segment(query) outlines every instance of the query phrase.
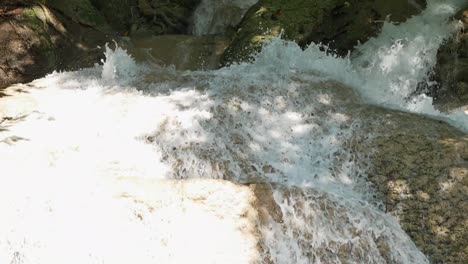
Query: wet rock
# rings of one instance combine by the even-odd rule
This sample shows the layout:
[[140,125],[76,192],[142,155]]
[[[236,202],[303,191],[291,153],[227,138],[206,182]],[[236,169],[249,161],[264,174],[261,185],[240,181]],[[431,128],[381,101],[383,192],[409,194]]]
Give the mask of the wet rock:
[[31,8],[18,8],[9,11],[9,15],[5,15],[0,16],[0,42],[3,48],[0,51],[0,87],[4,87],[12,83],[29,81],[43,74],[52,69],[57,59],[54,49],[54,45],[47,29],[48,27],[45,14],[46,10],[39,6]]
[[66,9],[62,12],[59,7],[67,7],[61,3],[57,7],[57,11],[45,5],[34,5],[27,7],[17,7],[0,14],[0,44],[4,47],[0,51],[0,88],[16,83],[27,82],[42,76],[53,70],[68,69],[77,69],[82,67],[91,66],[98,62],[102,55],[102,50],[95,48],[109,40],[103,31],[105,27],[104,20],[80,15],[83,11],[75,11],[67,16],[65,11],[70,9]]
[[219,34],[223,34],[237,26],[245,14],[251,6],[258,2],[258,0],[237,0],[233,1],[231,0],[225,1],[221,0],[203,0],[197,7],[194,13],[193,20],[193,26],[191,29],[192,34],[196,35]]
[[283,35],[285,39],[296,41],[304,48],[312,42],[327,44],[340,55],[345,55],[359,42],[363,42],[378,33],[384,21],[401,22],[422,10],[425,5],[425,1],[409,1],[405,0],[391,1],[380,0],[376,1],[356,0],[345,1],[339,0],[318,1],[286,0],[277,1],[269,0],[261,0],[248,11],[234,36],[231,46],[227,49],[223,59],[224,64],[248,60],[250,55],[254,52],[260,50],[262,44],[272,38],[277,37],[284,31]]
[[455,31],[453,35],[444,45],[439,48],[437,56],[437,62],[432,79],[438,83],[435,86],[430,88],[430,93],[435,99],[435,103],[443,109],[449,109],[456,108],[461,106],[468,105],[468,5],[454,17],[455,21],[453,24]]
[[48,0],[47,5],[57,10],[63,14],[67,17],[80,24],[98,29],[105,30],[109,30],[109,26],[107,24],[105,19],[101,13],[93,6],[89,0],[71,0],[67,1],[55,0]]
[[[263,242],[266,246],[262,247],[264,256],[272,263],[280,263],[285,259],[290,258],[302,263],[309,263],[318,260],[324,263],[402,263],[393,250],[396,244],[400,245],[412,243],[406,236],[395,238],[404,232],[397,230],[387,230],[383,231],[382,227],[376,228],[378,222],[383,220],[383,212],[373,211],[371,207],[365,205],[361,206],[344,201],[336,200],[333,196],[314,188],[289,186],[273,184],[271,185],[250,185],[255,191],[256,197],[267,205],[270,204],[269,199],[273,200],[274,206],[264,206],[259,208],[260,220],[264,217],[262,210],[269,210],[270,214],[266,214],[267,224],[262,226],[261,233]],[[412,263],[421,263],[417,258],[422,256],[413,251],[414,255],[410,256],[409,261],[415,261]],[[410,244],[407,251],[418,250]],[[365,223],[360,221],[370,221]]]
[[178,35],[164,35],[162,36],[155,36],[135,37],[131,39],[127,48],[134,58],[138,61],[149,63],[154,63],[163,66],[167,66],[174,65],[177,70],[205,70],[218,69],[221,56],[228,44],[228,39],[218,36],[202,36]]
[[23,7],[32,5],[37,4],[45,3],[45,0],[3,0],[1,4],[0,5],[1,8],[0,9],[4,9],[3,10],[15,7]]
[[274,167],[273,167],[270,165],[266,165],[262,167],[262,171],[265,173],[274,173],[275,171]]
[[119,32],[124,35],[130,30],[131,25],[137,21],[139,17],[138,10],[138,0],[91,0],[91,3],[102,13],[106,20],[111,26],[115,30]]
[[138,35],[151,34],[155,35],[170,34],[188,34],[192,15],[197,6],[200,2],[200,0],[172,0],[168,1],[146,0],[138,0],[137,6],[141,20],[135,23],[130,33]]
[[264,226],[270,223],[271,219],[277,223],[281,223],[283,222],[281,209],[276,202],[273,197],[273,190],[270,184],[252,184],[248,186],[252,190],[256,197],[256,202],[255,206],[259,214],[260,220]]
[[[358,134],[352,147],[363,153],[369,154],[372,165],[369,175],[369,179],[372,183],[378,195],[385,205],[385,210],[398,218],[403,229],[408,233],[419,248],[435,263],[468,263],[468,216],[466,212],[468,208],[468,163],[463,154],[468,147],[468,136],[443,122],[406,113],[392,112],[381,109],[368,109],[359,114],[365,118],[362,134],[373,133],[372,141],[366,141]],[[378,118],[385,115],[385,119]]]

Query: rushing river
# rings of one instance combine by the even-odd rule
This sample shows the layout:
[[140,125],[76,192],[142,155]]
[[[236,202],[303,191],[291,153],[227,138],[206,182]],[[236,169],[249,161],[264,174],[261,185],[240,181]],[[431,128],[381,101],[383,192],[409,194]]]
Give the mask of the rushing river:
[[[122,176],[161,179],[216,178],[241,183],[272,183],[274,198],[281,211],[283,219],[280,223],[271,219],[260,229],[264,244],[259,260],[280,263],[429,263],[393,217],[383,212],[366,180],[368,162],[364,156],[344,146],[361,128],[360,116],[352,112],[356,107],[374,105],[426,115],[443,120],[464,131],[468,131],[468,114],[461,109],[442,114],[432,107],[432,98],[415,94],[418,83],[426,81],[428,69],[434,65],[437,49],[451,31],[446,22],[463,1],[429,1],[428,7],[419,15],[399,25],[385,24],[382,34],[359,47],[355,57],[341,58],[325,53],[315,44],[302,51],[296,44],[277,39],[268,44],[253,62],[210,71],[178,71],[173,68],[136,63],[123,49],[107,49],[105,65],[74,72],[54,73],[24,86],[37,101],[36,110],[19,123],[0,133],[2,139],[12,135],[20,135],[13,147],[5,143],[0,148],[2,179],[8,177],[8,184],[0,184],[2,216],[0,220],[0,263],[177,263],[173,254],[184,254],[169,249],[159,242],[158,234],[163,231],[157,223],[135,224],[123,215],[125,211],[113,200],[107,187],[108,178]],[[86,231],[77,226],[87,225]]]

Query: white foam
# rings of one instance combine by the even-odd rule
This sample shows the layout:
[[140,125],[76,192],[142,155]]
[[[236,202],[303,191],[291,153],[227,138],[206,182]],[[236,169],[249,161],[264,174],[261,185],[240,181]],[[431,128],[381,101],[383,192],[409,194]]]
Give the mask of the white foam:
[[432,116],[435,118],[445,120],[456,127],[468,132],[468,117],[461,108],[450,113],[443,113],[435,109],[432,105],[432,98],[424,95],[413,96],[420,82],[427,82],[427,75],[436,64],[437,51],[442,42],[452,34],[454,29],[448,21],[449,17],[454,14],[464,1],[443,1],[433,0],[428,2],[428,6],[420,15],[416,16],[401,24],[396,25],[386,22],[379,36],[368,41],[358,48],[358,56],[353,59],[353,64],[361,79],[365,80],[361,86],[354,86],[360,93],[364,97],[372,103],[386,107]]
[[[279,192],[274,193],[285,218],[284,224],[274,223],[263,230],[270,256],[278,263],[339,263],[336,255],[325,252],[326,247],[334,250],[343,245],[352,245],[356,248],[348,263],[381,263],[387,256],[400,263],[427,263],[426,259],[397,224],[396,220],[369,204],[366,182],[358,176],[366,174],[365,167],[360,167],[360,157],[347,151],[343,145],[359,128],[359,120],[346,112],[346,105],[363,103],[347,89],[327,80],[335,80],[352,87],[367,102],[443,118],[462,128],[466,128],[466,114],[459,111],[447,116],[432,109],[431,99],[425,96],[411,97],[417,83],[425,79],[425,73],[435,62],[435,51],[447,34],[444,20],[456,10],[445,2],[430,1],[426,12],[400,25],[386,25],[382,35],[359,48],[362,55],[354,58],[339,58],[321,50],[321,46],[313,44],[303,52],[295,43],[274,39],[255,57],[255,61],[208,72],[177,72],[171,69],[138,66],[123,49],[107,50],[104,65],[76,72],[55,73],[31,83],[28,90],[38,103],[35,112],[0,133],[1,178],[0,262],[27,263],[139,263],[154,263],[155,259],[165,263],[178,258],[171,258],[161,246],[156,234],[162,230],[156,225],[141,225],[128,218],[135,208],[115,202],[109,181],[123,176],[155,179],[176,178],[225,178],[240,182],[273,182],[305,188],[304,195],[285,200]],[[386,256],[378,250],[379,237],[391,246]],[[24,139],[11,145],[3,142],[13,135]],[[319,206],[326,201],[337,214],[330,214]],[[370,245],[359,247],[360,240]],[[203,243],[202,232],[193,232],[198,235]],[[310,248],[316,249],[310,257]]]

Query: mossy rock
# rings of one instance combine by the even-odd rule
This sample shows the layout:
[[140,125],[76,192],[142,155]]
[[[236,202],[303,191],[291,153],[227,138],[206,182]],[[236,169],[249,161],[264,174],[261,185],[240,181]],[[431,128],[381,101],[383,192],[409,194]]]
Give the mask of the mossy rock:
[[368,177],[379,197],[383,202],[384,210],[398,219],[402,227],[408,234],[419,248],[435,263],[455,264],[468,262],[468,178],[468,134],[464,133],[453,128],[444,122],[412,114],[393,111],[378,108],[362,109],[359,115],[365,120],[361,131],[352,139],[350,147],[367,156],[372,164]]
[[327,44],[339,54],[344,55],[356,45],[358,41],[363,42],[378,33],[385,19],[395,22],[401,22],[420,11],[426,4],[422,1],[415,1],[421,4],[411,4],[406,0],[397,0],[393,1],[381,0],[261,0],[249,10],[240,24],[231,44],[224,55],[223,64],[248,60],[251,55],[260,49],[264,42],[274,37],[278,37],[283,31],[283,38],[295,41],[304,48],[312,42]]
[[42,75],[52,70],[57,62],[58,58],[56,51],[56,43],[49,27],[47,17],[47,9],[43,6],[33,6],[19,9],[18,14],[6,17],[0,17],[0,45],[5,48],[0,49],[0,88],[11,83],[29,81]]
[[74,21],[80,24],[104,31],[108,31],[110,29],[103,15],[93,6],[89,0],[69,0],[65,1],[61,0],[47,0],[47,6],[51,7],[57,10]]
[[75,21],[61,12],[56,12],[45,5],[40,5],[12,7],[9,16],[0,16],[0,45],[5,48],[0,49],[0,89],[11,84],[28,82],[41,77],[54,70],[71,70],[92,66],[102,58],[102,50],[97,48],[110,40],[102,31]]

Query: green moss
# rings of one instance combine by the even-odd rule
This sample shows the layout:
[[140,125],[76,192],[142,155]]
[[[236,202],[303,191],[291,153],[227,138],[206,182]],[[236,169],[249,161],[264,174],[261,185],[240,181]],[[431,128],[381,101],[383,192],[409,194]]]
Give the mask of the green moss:
[[18,20],[24,26],[32,30],[36,34],[33,36],[31,36],[31,41],[32,49],[40,56],[44,58],[45,63],[47,67],[53,67],[57,61],[56,52],[56,48],[48,32],[47,19],[42,6],[33,6],[24,10]]

